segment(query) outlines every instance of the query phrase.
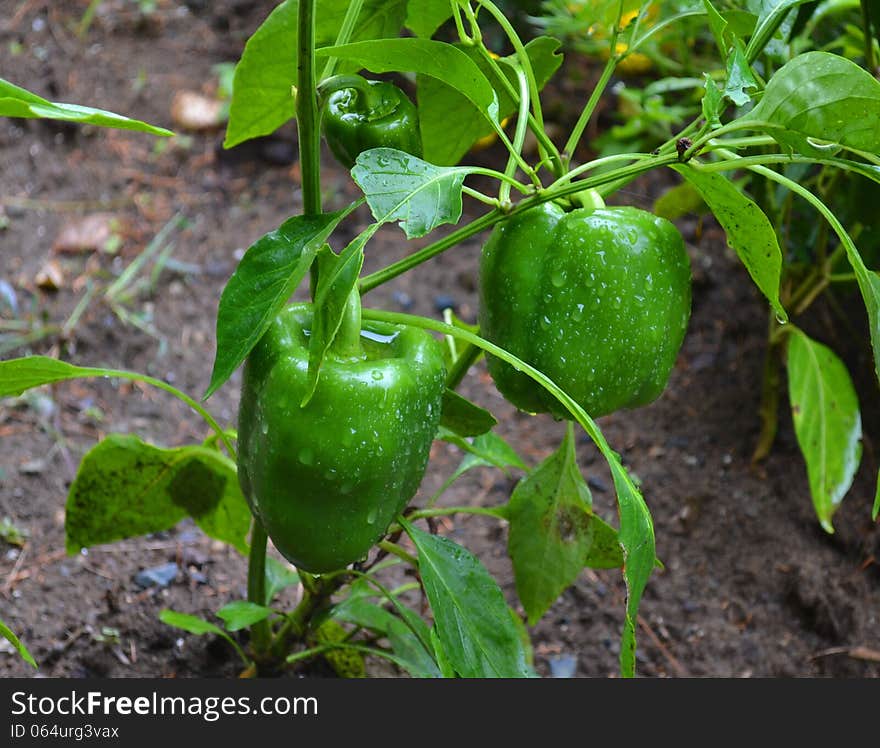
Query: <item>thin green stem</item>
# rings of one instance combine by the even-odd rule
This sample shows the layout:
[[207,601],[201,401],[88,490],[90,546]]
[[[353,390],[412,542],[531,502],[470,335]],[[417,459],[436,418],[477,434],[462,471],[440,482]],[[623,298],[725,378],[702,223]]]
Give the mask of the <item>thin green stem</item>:
[[446,387],[455,391],[470,368],[477,360],[482,353],[479,348],[471,344],[467,344],[458,356],[447,374]]
[[[599,79],[577,121],[564,147],[562,156],[566,168],[570,165],[577,146],[593,114],[616,67],[618,59],[617,55],[612,53],[605,65]],[[616,39],[616,30],[614,35]]]
[[507,509],[505,505],[498,507],[483,507],[461,506],[429,508],[417,510],[408,515],[407,519],[413,520],[432,517],[446,516],[454,514],[467,514],[488,516],[500,519],[507,519]]
[[[528,124],[538,143],[539,149],[543,151],[541,155],[542,162],[546,161],[552,172],[557,177],[562,175],[564,171],[560,154],[557,148],[547,134],[542,123],[537,120],[530,110],[528,114]],[[502,70],[497,60],[484,44],[480,44],[480,51],[485,61],[492,69],[498,81],[512,100],[516,102],[520,101],[520,96],[516,89]],[[536,173],[529,175],[533,182],[539,181]]]
[[412,565],[413,567],[418,568],[418,560],[397,544],[387,540],[381,540],[377,545],[377,547],[391,554]]
[[[335,42],[335,46],[340,46],[346,44],[350,38],[361,11],[363,4],[363,0],[351,0],[348,4],[347,10]],[[332,57],[327,60],[321,76],[322,80],[331,77],[334,73],[339,60],[334,57]]]
[[[462,192],[472,198],[493,208],[499,208],[499,199],[487,195],[475,189],[466,186],[462,186]],[[508,191],[509,193],[509,185],[507,185]]]
[[303,214],[312,215],[321,213],[320,142],[320,122],[316,88],[315,61],[315,0],[300,0],[298,11],[298,46],[296,112],[302,186]]
[[[510,155],[504,174],[511,179],[515,176],[517,165],[515,154],[521,154],[528,125],[529,99],[529,88],[527,79],[521,66],[517,64],[516,73],[520,86],[520,103],[513,145],[515,153]],[[510,182],[505,180],[501,183],[498,199],[502,206],[508,205],[510,201]]]
[[[258,520],[253,518],[247,578],[247,598],[249,602],[262,606],[266,605],[265,565],[268,537]],[[271,630],[268,618],[251,625],[251,638],[255,652],[259,655],[266,652],[271,638]]]

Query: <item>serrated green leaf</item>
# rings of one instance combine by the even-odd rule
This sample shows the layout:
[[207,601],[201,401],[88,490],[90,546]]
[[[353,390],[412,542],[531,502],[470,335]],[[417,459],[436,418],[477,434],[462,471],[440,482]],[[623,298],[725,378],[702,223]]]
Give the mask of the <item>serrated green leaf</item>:
[[277,230],[267,233],[250,246],[222,292],[218,308],[216,329],[217,347],[210,383],[204,397],[208,397],[220,387],[244,360],[268,328],[274,318],[287,302],[308,271],[320,246],[324,243],[342,219],[356,207],[357,203],[343,210],[315,215],[299,215],[286,220]]
[[737,253],[755,283],[769,301],[773,309],[780,319],[787,320],[787,314],[780,301],[779,292],[782,264],[782,255],[775,230],[766,215],[757,204],[737,189],[730,180],[718,173],[702,172],[686,164],[677,164],[672,166],[682,176],[698,191],[726,233],[728,243]]
[[104,110],[78,105],[51,102],[29,91],[0,78],[0,116],[59,120],[102,127],[143,132],[159,136],[173,136],[172,131]]
[[166,449],[147,444],[134,435],[110,435],[94,447],[83,458],[67,498],[65,523],[66,547],[69,554],[91,546],[169,529],[189,515],[207,535],[233,545],[242,553],[247,553],[247,536],[251,523],[251,514],[239,486],[234,463],[216,450],[196,445]]
[[440,225],[458,223],[462,213],[462,181],[474,169],[463,167],[439,167],[399,150],[387,148],[377,148],[365,151],[358,155],[355,165],[351,172],[353,178],[362,190],[375,220],[380,223],[397,221],[409,239],[424,236]]
[[777,71],[768,83],[761,100],[750,113],[739,120],[766,132],[781,144],[805,155],[821,157],[840,146],[872,153],[880,152],[880,82],[856,64],[842,57],[821,51],[812,51],[797,56]]
[[734,37],[734,42],[727,60],[727,73],[723,95],[737,106],[743,106],[751,100],[751,96],[746,89],[757,90],[758,86],[746,57],[746,51],[740,39]]
[[402,520],[404,528],[418,550],[420,576],[434,616],[437,633],[444,653],[455,670],[462,677],[496,677],[507,678],[530,677],[534,675],[526,663],[525,652],[517,630],[510,618],[506,601],[496,582],[473,554],[444,537],[427,534]]
[[4,637],[16,650],[22,658],[30,665],[36,669],[38,667],[36,662],[27,648],[4,622],[0,619],[0,636]]
[[807,465],[810,489],[815,510],[820,523],[827,532],[833,532],[832,517],[850,487],[860,462],[862,450],[861,440],[862,432],[858,398],[844,363],[827,347],[813,340],[799,330],[790,335],[788,349],[788,376],[790,400],[796,436]]
[[234,632],[248,627],[269,617],[273,613],[272,609],[258,604],[243,600],[237,600],[229,603],[220,608],[216,614],[223,621],[227,631]]

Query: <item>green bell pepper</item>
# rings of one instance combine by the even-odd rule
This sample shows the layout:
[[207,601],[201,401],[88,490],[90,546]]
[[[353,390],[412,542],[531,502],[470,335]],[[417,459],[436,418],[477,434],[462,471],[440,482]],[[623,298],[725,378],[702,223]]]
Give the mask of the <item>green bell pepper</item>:
[[[552,201],[515,215],[495,227],[480,256],[480,334],[545,373],[595,418],[620,409],[646,405],[656,399],[664,390],[686,331],[691,305],[690,263],[681,235],[669,221],[632,207],[566,210]],[[560,418],[572,418],[553,396],[532,379],[491,355],[487,365],[498,389],[515,406],[529,412],[549,412]]]
[[336,158],[346,168],[351,169],[360,153],[371,148],[386,147],[401,150],[421,158],[422,148],[417,108],[395,84],[382,81],[369,81],[357,75],[340,75],[328,79],[319,86],[318,93],[321,100],[322,130],[327,143]]
[[323,361],[317,386],[306,407],[300,405],[308,384],[309,334],[313,316],[311,304],[294,304],[281,313],[245,361],[238,422],[238,463],[240,484],[254,514],[279,551],[298,568],[315,574],[336,570],[363,558],[419,488],[440,416],[446,374],[440,345],[430,334],[420,329],[373,322],[357,324],[355,341],[334,342]]

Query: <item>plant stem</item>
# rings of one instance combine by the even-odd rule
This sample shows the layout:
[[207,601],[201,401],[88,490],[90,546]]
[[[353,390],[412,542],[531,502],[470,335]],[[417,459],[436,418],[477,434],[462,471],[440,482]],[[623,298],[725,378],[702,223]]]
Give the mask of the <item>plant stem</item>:
[[414,568],[418,568],[418,560],[413,556],[407,552],[397,544],[387,540],[381,540],[377,545],[377,547],[397,557],[413,566]]
[[[247,598],[249,602],[262,606],[267,605],[265,579],[265,563],[268,537],[258,520],[254,516],[252,528],[247,581]],[[268,618],[251,625],[251,639],[256,655],[265,654],[272,634]]]
[[490,507],[460,506],[429,508],[417,510],[408,515],[407,519],[414,520],[418,519],[456,514],[467,514],[488,516],[500,519],[507,519],[507,513],[506,504],[498,507]]
[[464,349],[459,355],[447,374],[446,387],[455,391],[470,368],[476,361],[482,353],[480,349],[471,344],[467,344]]
[[756,463],[766,458],[771,449],[777,433],[779,420],[778,415],[780,397],[781,377],[781,369],[780,342],[775,333],[780,326],[775,317],[775,313],[771,310],[769,316],[768,341],[765,357],[762,379],[761,399],[758,412],[761,422],[761,428],[752,457],[752,462]]
[[[335,46],[340,46],[346,44],[350,38],[361,11],[363,4],[363,0],[350,0],[341,26],[335,42]],[[334,74],[338,61],[336,57],[332,57],[327,60],[321,76],[322,80],[328,78]]]
[[302,188],[303,214],[310,215],[321,213],[320,146],[320,129],[319,112],[317,103],[314,48],[315,44],[315,0],[300,0],[298,10],[298,67],[296,109]]
[[[563,158],[566,168],[571,163],[575,150],[604,91],[617,65],[617,57],[612,48],[612,53],[605,65],[600,77],[589,98],[563,149]],[[616,38],[616,30],[612,38],[612,47]]]

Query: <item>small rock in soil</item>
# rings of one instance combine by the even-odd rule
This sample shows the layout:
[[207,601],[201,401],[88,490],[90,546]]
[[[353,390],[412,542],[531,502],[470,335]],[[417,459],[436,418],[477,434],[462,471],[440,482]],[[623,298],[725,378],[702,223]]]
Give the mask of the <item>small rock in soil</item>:
[[402,310],[407,311],[411,310],[414,304],[414,302],[411,296],[405,292],[395,290],[392,295],[394,301]]
[[177,575],[179,568],[177,564],[172,562],[140,571],[134,577],[134,582],[141,588],[146,589],[155,586],[166,587],[173,582]]
[[551,677],[556,678],[571,678],[575,675],[577,667],[577,658],[572,655],[561,655],[549,659]]
[[595,476],[590,476],[587,480],[587,484],[591,489],[601,493],[605,493],[609,491],[608,486],[602,479]]
[[439,313],[441,313],[448,308],[454,311],[457,307],[457,302],[452,296],[444,294],[439,294],[434,297],[434,304],[435,310]]

